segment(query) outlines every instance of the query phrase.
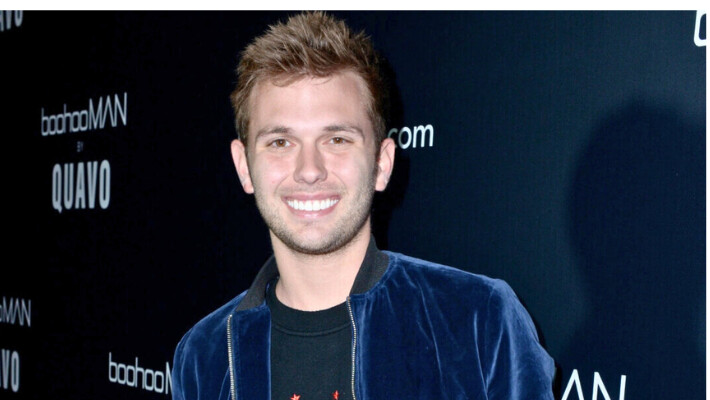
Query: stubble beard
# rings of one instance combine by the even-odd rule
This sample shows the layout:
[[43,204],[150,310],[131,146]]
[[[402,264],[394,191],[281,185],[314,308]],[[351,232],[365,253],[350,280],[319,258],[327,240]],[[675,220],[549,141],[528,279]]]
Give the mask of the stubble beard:
[[[258,190],[254,192],[257,207],[270,232],[289,248],[296,252],[307,255],[324,255],[333,253],[348,246],[360,232],[370,217],[375,188],[376,173],[372,173],[365,186],[360,188],[352,197],[352,206],[349,213],[341,213],[340,218],[330,232],[326,233],[327,237],[322,238],[316,242],[307,242],[295,232],[289,228],[282,217],[278,215],[278,211],[270,206],[262,191]],[[343,206],[343,203],[335,206]]]

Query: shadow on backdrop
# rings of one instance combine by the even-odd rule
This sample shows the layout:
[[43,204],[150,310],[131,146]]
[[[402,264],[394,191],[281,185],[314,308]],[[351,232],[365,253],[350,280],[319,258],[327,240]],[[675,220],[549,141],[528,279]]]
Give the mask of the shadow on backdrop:
[[[569,199],[571,235],[583,274],[590,306],[584,322],[559,361],[564,367],[563,392],[573,369],[577,369],[585,398],[592,395],[593,373],[598,371],[612,399],[619,399],[621,375],[626,375],[625,399],[703,399],[705,391],[705,140],[703,126],[690,123],[670,108],[636,101],[612,115],[594,131],[577,168]],[[577,399],[576,389],[572,388],[568,399]]]
[[[402,149],[397,147],[395,153],[395,159],[394,168],[386,190],[382,192],[376,192],[373,200],[372,215],[372,230],[379,248],[383,250],[389,249],[388,238],[389,225],[394,209],[402,204],[408,186],[410,171],[410,159]],[[386,122],[386,131],[392,126],[403,126],[404,120],[404,109],[401,94],[396,82],[396,74],[392,66],[385,57],[381,58],[381,70],[385,83],[384,113]]]

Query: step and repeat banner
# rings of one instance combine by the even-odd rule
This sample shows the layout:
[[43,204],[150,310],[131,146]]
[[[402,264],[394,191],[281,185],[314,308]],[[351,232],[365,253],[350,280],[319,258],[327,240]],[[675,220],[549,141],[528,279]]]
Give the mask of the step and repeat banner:
[[[366,30],[385,59],[392,86],[392,114],[386,132],[397,144],[395,172],[389,189],[376,197],[373,219],[378,246],[508,281],[529,311],[559,371],[555,386],[557,399],[703,399],[705,392],[706,316],[705,269],[706,15],[696,12],[333,12],[357,30]],[[169,399],[172,392],[171,370],[174,348],[184,333],[202,317],[246,289],[270,253],[268,234],[251,197],[241,191],[228,146],[236,134],[228,96],[235,84],[238,53],[255,35],[292,12],[39,12],[3,11],[0,15],[1,114],[5,256],[0,275],[0,399]]]

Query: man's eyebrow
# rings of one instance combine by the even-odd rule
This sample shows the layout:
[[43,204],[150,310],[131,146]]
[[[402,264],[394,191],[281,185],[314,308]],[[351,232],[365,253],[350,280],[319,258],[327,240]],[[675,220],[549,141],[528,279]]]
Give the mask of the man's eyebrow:
[[359,126],[344,124],[333,124],[325,127],[324,131],[331,133],[344,131],[347,132],[355,133],[363,137],[365,136],[361,128],[357,127]]
[[276,126],[272,126],[263,128],[257,131],[254,137],[256,141],[258,138],[265,135],[276,134],[283,134],[290,133],[291,129],[285,126],[278,125]]

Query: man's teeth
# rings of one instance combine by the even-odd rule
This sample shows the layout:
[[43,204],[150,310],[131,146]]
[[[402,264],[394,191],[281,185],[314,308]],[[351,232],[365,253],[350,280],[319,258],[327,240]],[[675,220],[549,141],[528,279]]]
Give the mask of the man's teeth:
[[324,200],[309,200],[305,201],[291,200],[287,201],[288,205],[293,208],[300,211],[318,211],[326,209],[332,207],[339,201],[334,199],[326,199]]

